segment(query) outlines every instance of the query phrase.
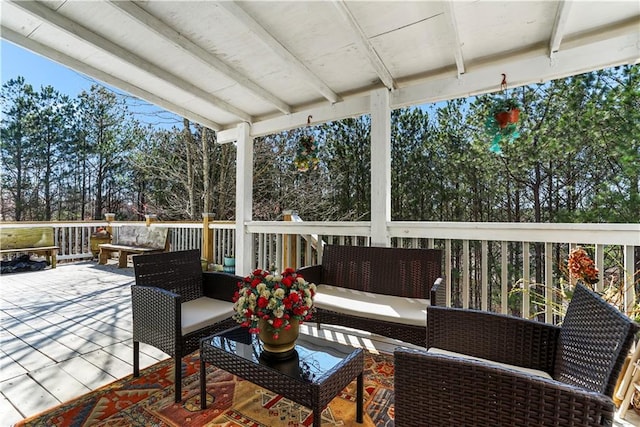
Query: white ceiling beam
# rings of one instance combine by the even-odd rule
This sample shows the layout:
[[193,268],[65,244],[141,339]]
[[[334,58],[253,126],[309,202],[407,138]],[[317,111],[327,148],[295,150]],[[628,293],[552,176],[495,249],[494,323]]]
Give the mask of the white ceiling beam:
[[244,26],[256,35],[259,41],[263,43],[283,60],[287,64],[305,79],[306,82],[328,100],[333,103],[339,102],[341,99],[328,85],[317,76],[300,60],[274,37],[251,16],[233,1],[219,1],[218,4]]
[[572,4],[572,0],[561,0],[558,4],[558,6],[549,44],[549,57],[552,58],[559,49],[566,29],[566,26]]
[[[531,84],[624,64],[633,64],[640,55],[640,34],[629,30],[640,23],[639,20],[629,20],[598,32],[585,34],[582,38],[576,37],[566,40],[562,51],[558,52],[556,60],[551,63],[545,54],[547,47],[543,45],[537,48],[518,53],[511,53],[479,63],[470,63],[465,74],[459,77],[452,75],[451,68],[417,81],[404,82],[399,89],[391,93],[390,104],[393,109],[425,104],[495,92],[499,89],[497,83],[501,73],[505,72],[509,75],[510,87],[514,87]],[[313,123],[321,123],[369,113],[370,107],[370,99],[369,92],[351,95],[342,102],[329,106],[316,105],[284,117],[277,117],[255,121],[251,128],[251,136],[267,135],[290,129],[304,127],[308,116],[313,115]],[[226,127],[217,133],[219,142],[229,142],[235,140],[235,129]],[[599,46],[590,46],[596,36]],[[621,44],[619,37],[625,37],[626,41]],[[545,76],[544,80],[539,76]]]
[[465,73],[465,65],[462,50],[462,44],[460,41],[456,15],[455,16],[454,5],[452,0],[447,0],[443,2],[445,18],[447,21],[450,33],[453,39],[453,44],[452,48],[456,64],[458,77]]
[[289,114],[291,111],[291,107],[279,98],[256,83],[239,71],[233,68],[208,51],[199,46],[136,4],[130,1],[119,1],[110,0],[109,3],[132,18],[145,27],[159,35],[204,64],[215,69],[222,74],[262,99],[268,102],[284,114]]
[[209,119],[196,114],[189,110],[160,97],[132,84],[60,52],[26,37],[8,28],[2,26],[0,30],[2,34],[2,38],[42,56],[46,57],[56,62],[101,81],[106,84],[120,89],[127,92],[132,95],[138,97],[187,119],[193,122],[198,123],[210,129],[217,131],[222,129],[221,125]]
[[[254,122],[251,127],[251,136],[255,137],[273,134],[285,130],[304,127],[308,125],[307,120],[310,115],[312,116],[311,124],[322,123],[356,116],[366,114],[370,111],[370,99],[369,92],[360,96],[349,97],[339,103],[328,105],[325,103],[315,105],[287,116],[280,116]],[[217,132],[217,142],[221,143],[234,141],[237,137],[235,127],[229,127]]]
[[333,2],[340,15],[350,28],[354,35],[354,41],[361,51],[365,54],[376,73],[384,85],[390,90],[395,90],[397,87],[395,80],[389,71],[386,65],[380,57],[348,7],[344,0],[334,0]]
[[49,8],[34,1],[18,1],[10,0],[9,3],[18,7],[24,11],[41,20],[60,29],[84,42],[88,43],[115,57],[132,65],[166,82],[231,114],[244,121],[251,122],[253,118],[248,114],[221,99],[203,91],[192,84],[143,59],[135,54],[104,38]]
[[[600,38],[597,43],[587,42],[583,39],[567,40],[561,51],[557,52],[554,61],[549,61],[545,54],[548,47],[544,46],[519,53],[512,53],[480,63],[468,64],[467,72],[460,79],[451,76],[445,71],[420,84],[409,84],[392,93],[391,105],[395,108],[467,97],[495,92],[499,89],[497,83],[502,72],[509,76],[510,88],[552,80],[610,67],[631,63],[640,56],[640,34],[627,32],[614,38],[604,39]],[[625,41],[621,43],[620,37],[624,37]]]

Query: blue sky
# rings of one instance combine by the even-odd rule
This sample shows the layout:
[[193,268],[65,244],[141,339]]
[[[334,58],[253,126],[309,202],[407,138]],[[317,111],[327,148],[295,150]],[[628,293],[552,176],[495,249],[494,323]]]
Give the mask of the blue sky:
[[60,93],[75,97],[84,90],[88,90],[92,84],[98,82],[82,74],[60,65],[44,57],[32,53],[24,49],[2,39],[1,44],[1,58],[2,84],[19,76],[23,76],[28,84],[31,84],[35,89],[39,89],[43,86],[51,85]]
[[[49,85],[59,92],[73,98],[77,96],[84,90],[89,90],[92,84],[104,84],[74,70],[70,69],[44,57],[33,53],[9,42],[2,40],[0,46],[1,79],[3,84],[9,80],[21,76],[25,78],[25,82],[32,85],[36,90]],[[174,126],[182,127],[182,122],[180,118],[159,108],[140,100],[138,101],[130,100],[129,108],[140,122],[147,123],[160,127],[167,128]],[[104,85],[114,91],[122,93],[108,86]]]

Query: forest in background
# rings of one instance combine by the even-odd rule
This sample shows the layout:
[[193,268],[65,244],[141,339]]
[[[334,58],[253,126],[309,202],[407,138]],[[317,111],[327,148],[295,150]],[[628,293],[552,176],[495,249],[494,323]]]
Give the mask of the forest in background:
[[[508,90],[523,105],[518,138],[497,154],[490,150],[492,137],[484,130],[491,101],[502,94],[487,95],[392,111],[392,219],[423,221],[584,222],[640,223],[640,68],[636,64]],[[215,219],[228,220],[235,216],[235,145],[215,143],[215,132],[184,120],[181,128],[161,129],[142,125],[128,110],[123,98],[98,84],[74,98],[63,95],[50,86],[36,89],[17,76],[2,86],[1,166],[2,180],[0,215],[4,221],[104,219],[104,212],[115,212],[117,220],[141,219],[143,214],[157,214],[160,220],[199,220],[202,212],[214,212]],[[295,209],[304,220],[368,220],[370,216],[370,167],[370,118],[366,115],[254,139],[254,220],[279,220],[283,209]],[[318,169],[299,173],[293,163],[300,137],[312,134],[320,144]]]

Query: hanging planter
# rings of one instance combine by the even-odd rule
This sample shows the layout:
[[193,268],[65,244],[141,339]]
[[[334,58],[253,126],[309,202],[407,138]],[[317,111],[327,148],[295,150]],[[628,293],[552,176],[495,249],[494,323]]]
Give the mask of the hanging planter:
[[[295,158],[294,159],[294,164],[299,172],[304,172],[317,169],[319,162],[318,153],[319,155],[318,143],[315,139],[313,134],[309,133],[304,133],[299,140]],[[313,116],[308,116],[307,125],[310,125],[310,121]]]
[[492,137],[492,143],[489,150],[501,154],[502,150],[501,143],[510,143],[519,137],[517,125],[520,116],[521,106],[520,102],[514,97],[509,97],[506,90],[506,75],[502,73],[503,79],[501,85],[502,94],[492,100],[489,111],[489,115],[485,125],[486,132]]
[[520,113],[520,109],[518,104],[516,100],[512,99],[508,99],[504,101],[504,105],[500,107],[500,111],[495,113],[494,116],[498,125],[502,129],[513,123],[514,124],[518,122]]

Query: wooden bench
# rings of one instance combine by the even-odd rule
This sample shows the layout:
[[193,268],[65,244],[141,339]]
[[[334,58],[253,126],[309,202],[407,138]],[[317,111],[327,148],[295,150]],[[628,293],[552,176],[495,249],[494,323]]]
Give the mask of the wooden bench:
[[168,250],[168,228],[140,226],[123,226],[117,228],[117,233],[113,236],[112,243],[99,244],[99,264],[106,264],[108,259],[113,252],[119,252],[118,268],[127,268],[127,256],[133,254],[143,254],[157,252],[163,252]]
[[426,346],[426,307],[434,304],[437,296],[439,304],[444,303],[441,273],[442,251],[433,249],[410,249],[382,247],[327,245],[323,251],[322,264],[302,268],[298,270],[307,281],[316,283],[317,291],[314,301],[315,312],[313,322],[340,325],[371,332],[422,346]]
[[2,227],[0,230],[0,255],[15,253],[24,253],[40,255],[44,255],[52,268],[56,268],[56,258],[59,247],[54,245],[54,231],[53,227],[31,227],[27,228],[15,227]]

